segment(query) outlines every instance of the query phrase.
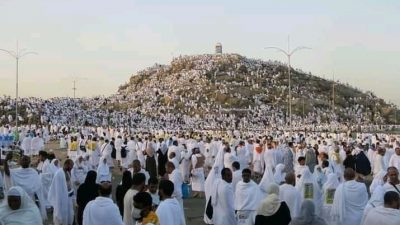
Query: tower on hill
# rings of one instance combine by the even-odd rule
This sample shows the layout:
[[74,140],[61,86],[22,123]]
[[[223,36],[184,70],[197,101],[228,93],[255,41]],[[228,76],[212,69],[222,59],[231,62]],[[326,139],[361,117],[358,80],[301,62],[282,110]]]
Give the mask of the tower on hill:
[[217,43],[215,46],[215,54],[222,54],[222,44],[221,43]]

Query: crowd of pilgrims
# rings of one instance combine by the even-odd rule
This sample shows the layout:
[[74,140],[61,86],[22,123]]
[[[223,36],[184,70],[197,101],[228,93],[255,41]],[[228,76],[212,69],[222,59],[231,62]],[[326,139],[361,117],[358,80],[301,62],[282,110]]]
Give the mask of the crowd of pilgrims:
[[[136,225],[185,225],[184,198],[205,198],[204,213],[204,223],[217,225],[308,224],[349,225],[400,224],[400,183],[399,179],[400,159],[400,136],[377,133],[338,133],[270,132],[258,133],[234,131],[221,133],[213,132],[147,132],[118,129],[86,127],[74,128],[62,127],[55,133],[39,127],[31,128],[21,127],[18,141],[22,150],[20,155],[12,151],[5,155],[4,172],[0,181],[2,203],[0,210],[0,224],[43,224],[50,212],[55,225],[70,225],[74,224],[93,225],[111,224]],[[51,150],[45,149],[45,143],[57,138],[61,149],[67,153],[67,159],[63,160]],[[122,171],[122,180],[115,180],[115,171]],[[1,127],[1,133],[8,133],[7,127]],[[112,181],[117,182],[117,187],[112,185]],[[115,196],[111,193],[116,187]]]
[[[289,123],[287,108],[287,81],[284,71],[285,65],[274,61],[265,62],[260,60],[249,59],[233,54],[214,55],[179,56],[173,59],[170,65],[157,65],[138,72],[132,77],[130,82],[122,86],[116,94],[105,97],[81,98],[59,97],[47,99],[29,97],[19,99],[20,110],[19,117],[15,119],[15,99],[8,96],[0,96],[0,112],[5,112],[0,117],[0,124],[11,123],[17,119],[23,124],[35,123],[73,126],[84,124],[95,126],[128,127],[151,129],[162,129],[166,127],[173,130],[181,129],[185,130],[192,129],[219,129],[262,130],[267,126],[283,129]],[[330,91],[320,90],[312,85],[306,85],[300,81],[295,82],[295,75],[292,87],[293,105],[292,125],[295,129],[324,130],[341,130],[348,123],[363,125],[376,124],[382,124],[386,122],[379,109],[383,107],[382,101],[371,93],[367,93],[361,97],[343,97],[338,95],[336,101],[345,103],[337,106],[333,113],[330,103],[331,99]],[[230,106],[225,104],[227,98],[237,103]],[[301,112],[301,101],[305,101],[305,113]],[[296,72],[297,76],[312,77],[302,72]],[[373,107],[364,105],[360,102],[373,103]],[[308,98],[319,104],[308,103]]]
[[[131,82],[119,91],[121,97],[117,100],[124,103],[140,99],[142,108],[152,111],[156,108],[167,111],[156,98],[166,98],[171,100],[168,106],[175,108],[181,101],[184,106],[180,112],[201,111],[212,113],[233,116],[229,111],[234,112],[231,108],[224,109],[224,103],[212,98],[208,93],[224,95],[242,101],[248,101],[256,103],[250,107],[245,119],[241,119],[238,125],[240,129],[261,128],[266,125],[273,127],[282,127],[287,125],[286,111],[287,83],[284,73],[286,66],[276,61],[265,61],[254,59],[249,59],[236,54],[219,54],[215,55],[208,54],[204,55],[180,56],[173,59],[170,65],[156,65],[141,71],[131,78],[141,77],[142,82]],[[371,93],[367,93],[364,99],[360,97],[350,97],[343,100],[347,103],[345,107],[337,107],[336,112],[332,113],[331,107],[319,107],[312,104],[303,116],[300,112],[293,116],[293,126],[313,125],[317,124],[323,126],[326,121],[330,122],[331,128],[350,121],[361,124],[370,124],[370,119],[374,113],[374,120],[381,124],[384,120],[379,111],[374,111],[359,102],[363,101],[376,103],[376,107],[381,107],[381,102]],[[318,92],[318,88],[311,85],[303,85],[302,80],[292,83],[293,100],[298,106],[303,99],[311,99],[315,101],[329,103],[331,94],[326,95],[325,88],[322,94]],[[221,116],[215,116],[210,127],[222,126],[228,129],[234,129],[231,124],[218,121]],[[304,72],[297,70],[303,77],[308,77]],[[196,120],[196,116],[190,119]],[[230,118],[231,122],[236,118]],[[240,91],[249,89],[251,91]],[[242,106],[241,110],[246,109]],[[204,90],[213,90],[208,92]]]

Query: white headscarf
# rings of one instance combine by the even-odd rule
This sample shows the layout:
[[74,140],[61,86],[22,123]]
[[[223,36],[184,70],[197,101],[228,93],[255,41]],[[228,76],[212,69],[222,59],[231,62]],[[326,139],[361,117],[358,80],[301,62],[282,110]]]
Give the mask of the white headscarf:
[[109,167],[107,164],[106,159],[105,157],[101,157],[97,170],[97,174],[96,183],[100,183],[102,181],[111,181],[111,175]]
[[268,195],[261,203],[260,207],[258,208],[257,215],[267,216],[271,216],[275,214],[281,206],[281,202],[279,198],[279,187],[276,183],[272,183],[268,185],[267,190],[266,190]]
[[27,225],[41,225],[43,224],[40,212],[38,208],[31,199],[28,195],[21,187],[17,186],[12,186],[6,195],[11,196],[17,196],[21,198],[21,205],[19,209],[15,210],[11,209],[8,204],[8,198],[6,198],[4,202],[0,207],[0,224],[4,224]]
[[55,218],[63,224],[68,224],[68,221],[73,221],[73,214],[69,212],[69,207],[72,207],[71,201],[69,201],[69,193],[65,174],[64,170],[60,167],[55,174],[52,182],[49,189],[48,196],[48,200],[50,204],[54,209],[53,214],[53,218]]
[[59,164],[59,160],[57,159],[53,159],[48,167],[47,172],[53,174],[54,177],[54,175],[60,167],[59,166],[58,164],[56,167],[55,162],[58,162]]
[[[211,196],[216,194],[215,192],[217,188],[218,183],[221,177],[221,172],[224,166],[224,152],[223,148],[220,148],[215,159],[215,160],[214,164],[207,177],[205,181],[205,189],[206,203],[206,207]],[[205,212],[204,214],[204,222],[207,224],[213,224],[212,220],[210,220],[206,214]],[[213,202],[216,199],[212,199]]]
[[374,191],[378,186],[382,186],[384,183],[383,178],[387,173],[386,171],[382,170],[374,177],[374,178],[369,188],[370,188],[370,193],[372,194]]
[[265,193],[267,193],[267,188],[268,188],[270,184],[276,184],[274,175],[271,168],[267,167],[266,168],[266,169],[261,180],[259,184],[260,190]]
[[285,168],[284,164],[278,164],[275,168],[275,173],[274,175],[275,181],[277,184],[281,184],[281,183],[285,182],[285,178],[286,174],[287,173],[283,172],[284,166]]

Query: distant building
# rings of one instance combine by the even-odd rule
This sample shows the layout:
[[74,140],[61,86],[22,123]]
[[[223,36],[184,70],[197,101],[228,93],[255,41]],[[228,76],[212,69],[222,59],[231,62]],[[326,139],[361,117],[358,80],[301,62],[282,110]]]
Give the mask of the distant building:
[[222,54],[222,44],[221,43],[217,43],[215,47],[215,54]]

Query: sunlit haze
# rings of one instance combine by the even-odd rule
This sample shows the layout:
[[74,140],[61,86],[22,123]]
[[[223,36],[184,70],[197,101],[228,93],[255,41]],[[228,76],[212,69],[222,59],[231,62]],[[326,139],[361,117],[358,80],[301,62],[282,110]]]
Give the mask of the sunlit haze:
[[[73,79],[77,80],[77,96],[81,97],[112,94],[137,71],[157,63],[168,64],[173,56],[212,53],[216,42],[222,42],[224,52],[240,54],[250,58],[269,59],[284,61],[284,56],[272,50],[265,50],[266,45],[287,48],[287,38],[290,34],[290,47],[305,46],[312,47],[310,51],[299,52],[293,56],[292,66],[331,80],[334,74],[336,80],[347,83],[364,91],[369,90],[388,101],[400,105],[398,90],[400,83],[400,28],[400,1],[393,0],[379,1],[366,0],[336,1],[262,0],[258,1],[172,0],[120,0],[116,1],[92,0],[0,0],[0,48],[14,51],[18,39],[20,48],[35,51],[39,55],[30,55],[20,60],[20,95],[40,97],[73,96]],[[0,51],[0,94],[15,96],[15,60]]]

